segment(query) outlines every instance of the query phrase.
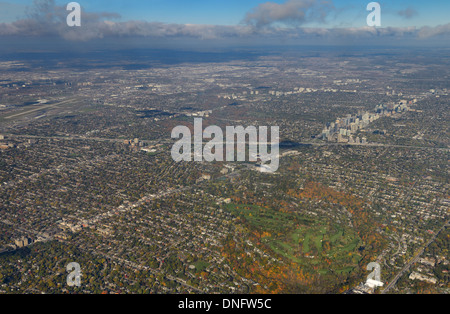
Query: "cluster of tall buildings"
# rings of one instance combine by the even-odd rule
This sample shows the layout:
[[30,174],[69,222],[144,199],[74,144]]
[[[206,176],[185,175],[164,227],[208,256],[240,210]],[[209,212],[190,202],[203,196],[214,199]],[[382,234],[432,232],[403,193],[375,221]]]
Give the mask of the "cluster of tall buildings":
[[33,243],[32,239],[31,239],[27,237],[23,237],[15,240],[15,245],[19,248],[25,247]]
[[363,129],[373,122],[384,116],[389,116],[395,113],[400,113],[409,110],[408,104],[407,100],[403,100],[396,104],[390,104],[386,105],[382,104],[376,106],[374,112],[360,112],[356,115],[348,114],[346,117],[337,119],[336,122],[328,123],[318,137],[326,141],[333,142],[355,144],[367,144],[367,139],[364,137],[361,138],[355,135],[359,130]]
[[359,130],[364,128],[374,121],[380,118],[380,114],[376,113],[375,114],[366,112],[361,114],[355,115],[348,114],[345,118],[340,118],[335,121],[336,122],[328,123],[327,124],[319,137],[330,142],[362,144],[366,144],[366,138],[353,137]]
[[133,140],[124,140],[123,144],[124,143],[126,145],[131,145],[133,147],[144,147],[145,145],[146,144],[138,139],[140,138],[136,138]]

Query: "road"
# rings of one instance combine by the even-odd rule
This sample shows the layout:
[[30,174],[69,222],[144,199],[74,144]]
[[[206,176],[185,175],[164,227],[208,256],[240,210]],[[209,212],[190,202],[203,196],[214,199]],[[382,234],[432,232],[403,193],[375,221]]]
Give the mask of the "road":
[[394,288],[399,279],[409,270],[411,266],[418,262],[418,261],[420,257],[424,252],[435,240],[438,236],[448,225],[450,221],[449,219],[443,226],[430,240],[414,257],[414,258],[409,261],[399,272],[394,278],[386,287],[381,293],[381,294],[385,294],[389,292],[392,288]]
[[[319,142],[299,142],[295,144],[307,146],[308,145],[317,147],[328,146],[353,146],[358,147],[395,148],[420,149],[424,149],[442,151],[449,152],[450,150],[448,147],[438,147],[416,146],[405,145],[387,144],[378,143],[358,144],[338,143],[326,142],[323,141]],[[103,142],[110,142],[123,143],[124,139],[111,138],[91,137],[79,134],[69,134],[66,136],[41,136],[27,135],[7,134],[3,134],[8,138],[36,139],[50,139],[65,140],[69,141],[74,140],[87,140]],[[147,145],[164,144],[171,144],[175,142],[170,139],[159,139],[157,140],[139,140]],[[294,147],[291,149],[285,149],[288,150],[294,150],[298,147]],[[204,144],[208,143],[208,141],[203,141]],[[262,144],[259,142],[255,144]]]

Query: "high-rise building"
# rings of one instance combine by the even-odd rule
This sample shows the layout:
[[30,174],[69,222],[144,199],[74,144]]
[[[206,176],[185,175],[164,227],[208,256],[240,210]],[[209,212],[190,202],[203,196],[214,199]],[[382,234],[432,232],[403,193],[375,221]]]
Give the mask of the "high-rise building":
[[338,143],[347,143],[348,141],[349,140],[345,138],[342,134],[338,134]]
[[31,239],[30,239],[26,237],[21,237],[23,238],[17,239],[15,241],[15,245],[20,248],[27,246],[30,244],[31,244]]

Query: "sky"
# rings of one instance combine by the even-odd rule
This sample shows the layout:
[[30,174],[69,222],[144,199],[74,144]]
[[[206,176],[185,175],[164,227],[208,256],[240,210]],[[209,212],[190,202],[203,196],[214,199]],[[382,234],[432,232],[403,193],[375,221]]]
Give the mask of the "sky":
[[[232,25],[239,24],[243,19],[246,13],[266,1],[254,0],[152,0],[142,1],[138,0],[124,1],[117,1],[97,0],[95,1],[86,1],[86,7],[95,10],[101,10],[109,6],[109,11],[117,12],[129,19],[139,19],[172,23],[207,24]],[[446,24],[450,22],[450,0],[389,0],[387,1],[378,1],[385,14],[385,26],[435,26],[441,24]],[[366,7],[370,0],[334,0],[333,4],[340,13],[329,21],[328,27],[335,25],[364,26],[367,14]],[[416,12],[407,17],[397,14],[410,8]],[[280,4],[287,1],[272,1]]]
[[[78,3],[86,10],[92,12],[114,12],[120,14],[123,20],[140,20],[170,23],[195,24],[235,25],[241,23],[247,13],[259,5],[269,1],[250,0],[123,0],[79,0]],[[450,22],[450,0],[389,0],[385,1],[379,0],[382,9],[384,26],[398,27],[411,26],[436,26],[440,24],[446,24]],[[364,26],[367,14],[366,7],[370,0],[335,0],[331,1],[338,12],[324,26],[328,27],[345,25],[346,26]],[[12,22],[18,18],[26,16],[26,8],[33,5],[33,0],[15,0],[13,1],[0,1],[0,22]],[[61,6],[71,2],[58,0],[54,2]],[[287,1],[279,0],[270,2],[281,4]],[[319,26],[319,23],[312,23],[313,26]]]
[[369,12],[365,9],[371,0],[274,0],[270,1],[250,0],[84,0],[76,1],[82,6],[82,26],[77,29],[69,28],[64,24],[68,12],[64,9],[69,1],[53,0],[0,0],[0,39],[25,37],[46,38],[81,42],[111,39],[122,40],[129,37],[154,38],[159,40],[171,38],[179,38],[207,41],[215,40],[260,41],[270,38],[276,38],[280,41],[303,40],[307,42],[317,41],[319,37],[333,42],[362,39],[375,41],[408,42],[414,41],[420,43],[431,40],[445,44],[450,37],[450,0],[377,0],[381,7],[381,27],[367,27],[366,19]]

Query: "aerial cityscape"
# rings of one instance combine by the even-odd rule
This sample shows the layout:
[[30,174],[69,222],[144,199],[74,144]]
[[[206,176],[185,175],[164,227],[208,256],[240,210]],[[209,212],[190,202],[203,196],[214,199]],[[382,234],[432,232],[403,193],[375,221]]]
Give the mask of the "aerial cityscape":
[[[450,126],[450,21],[436,19],[436,26],[417,1],[399,1],[399,9],[379,0],[382,9],[386,6],[404,22],[397,24],[392,12],[382,15],[381,26],[366,26],[367,2],[361,0],[357,11],[339,15],[343,1],[330,1],[328,6],[315,0],[249,1],[247,10],[233,0],[217,12],[201,11],[189,21],[178,11],[166,16],[162,3],[149,14],[150,23],[138,14],[145,9],[133,1],[120,18],[109,12],[119,7],[81,2],[80,25],[70,25],[65,1],[23,1],[0,3],[0,257],[0,294],[450,294],[449,164]],[[341,24],[353,14],[358,18],[355,25]]]

